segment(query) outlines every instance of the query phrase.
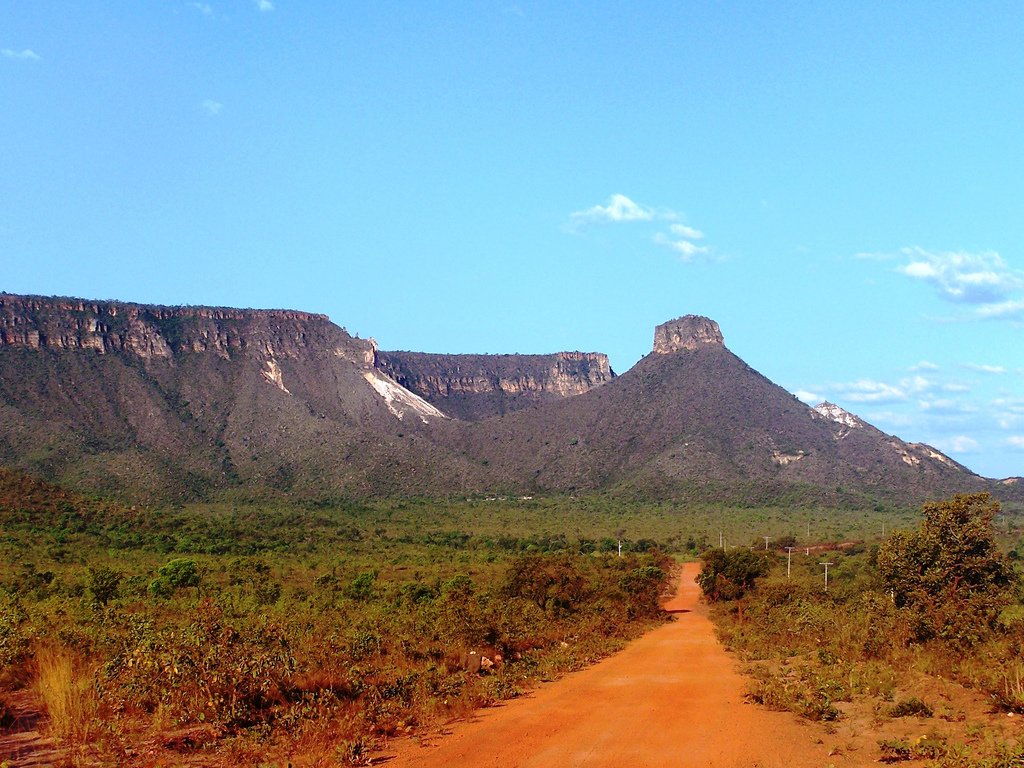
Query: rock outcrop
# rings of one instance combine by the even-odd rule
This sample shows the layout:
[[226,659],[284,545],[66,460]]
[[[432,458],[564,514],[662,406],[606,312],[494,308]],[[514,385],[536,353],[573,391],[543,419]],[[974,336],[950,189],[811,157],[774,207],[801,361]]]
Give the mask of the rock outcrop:
[[653,350],[657,354],[669,354],[685,350],[693,350],[704,345],[724,345],[724,339],[717,323],[706,317],[694,315],[687,315],[659,325],[655,328]]
[[377,352],[377,366],[397,382],[450,415],[465,420],[478,420],[511,412],[543,402],[582,394],[611,380],[615,377],[605,353],[563,352],[545,355],[452,355],[406,352]]
[[242,356],[264,360],[294,359],[315,350],[318,354],[326,351],[364,367],[373,367],[376,348],[374,341],[355,339],[331,323],[326,315],[287,310],[261,310],[186,306],[174,307],[0,294],[0,347],[18,347],[61,350],[68,349],[92,350],[99,354],[124,353],[146,360],[171,359],[182,354],[211,352],[225,359]]

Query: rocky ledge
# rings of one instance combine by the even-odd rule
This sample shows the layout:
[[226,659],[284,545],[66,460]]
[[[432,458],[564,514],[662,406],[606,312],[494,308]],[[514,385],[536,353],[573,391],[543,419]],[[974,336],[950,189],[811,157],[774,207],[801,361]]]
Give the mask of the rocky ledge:
[[695,315],[687,315],[659,325],[655,328],[653,350],[657,354],[670,354],[685,350],[693,350],[704,345],[724,345],[724,339],[717,323],[706,317]]

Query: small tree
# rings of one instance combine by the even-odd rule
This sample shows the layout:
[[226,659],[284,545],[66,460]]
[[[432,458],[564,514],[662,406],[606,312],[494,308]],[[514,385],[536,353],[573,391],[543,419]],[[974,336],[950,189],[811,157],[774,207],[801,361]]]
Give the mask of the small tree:
[[166,598],[172,596],[177,589],[191,587],[196,588],[198,596],[201,575],[198,563],[194,560],[187,558],[176,558],[161,566],[158,572],[158,578],[149,584],[148,590],[153,596]]
[[93,603],[100,606],[104,606],[111,600],[117,597],[119,584],[122,579],[122,574],[106,566],[91,567],[87,568],[87,591],[91,595]]
[[723,600],[738,600],[750,589],[754,586],[756,579],[768,573],[769,564],[764,556],[746,549],[727,551],[712,549],[702,555],[703,567],[696,581],[707,599],[712,602]]
[[990,525],[1000,506],[987,493],[957,495],[946,501],[926,503],[923,507],[923,519],[917,531],[895,531],[878,551],[878,569],[897,606],[910,610],[916,619],[916,636],[920,639],[939,637],[965,644],[977,642],[994,626],[1000,612],[1011,599],[1016,577],[1011,562],[998,551]]

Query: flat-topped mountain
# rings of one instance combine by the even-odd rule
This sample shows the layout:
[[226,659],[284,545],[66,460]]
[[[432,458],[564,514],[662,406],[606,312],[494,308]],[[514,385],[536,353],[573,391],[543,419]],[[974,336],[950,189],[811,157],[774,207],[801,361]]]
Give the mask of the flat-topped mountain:
[[616,376],[601,353],[564,352],[547,355],[446,355],[378,351],[373,341],[357,339],[322,315],[284,310],[175,307],[0,294],[0,463],[79,489],[134,496],[198,498],[229,491],[246,494],[286,493],[303,496],[566,492],[610,490],[650,496],[683,498],[912,503],[961,491],[988,489],[1004,497],[1021,493],[1021,484],[987,481],[930,447],[903,442],[826,403],[813,410],[753,370],[728,350],[717,323],[691,314],[657,327],[652,352],[624,375]]
[[563,352],[546,355],[451,355],[408,352],[377,352],[377,367],[397,382],[453,417],[473,421],[504,414],[586,392],[611,380],[615,376],[605,353]]

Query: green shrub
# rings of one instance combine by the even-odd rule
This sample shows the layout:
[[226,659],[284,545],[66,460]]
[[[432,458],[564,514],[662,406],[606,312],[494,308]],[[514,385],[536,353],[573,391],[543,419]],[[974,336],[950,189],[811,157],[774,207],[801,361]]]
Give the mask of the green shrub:
[[906,717],[921,717],[928,718],[932,717],[934,713],[931,707],[917,697],[912,697],[895,704],[889,711],[890,716],[895,718]]

